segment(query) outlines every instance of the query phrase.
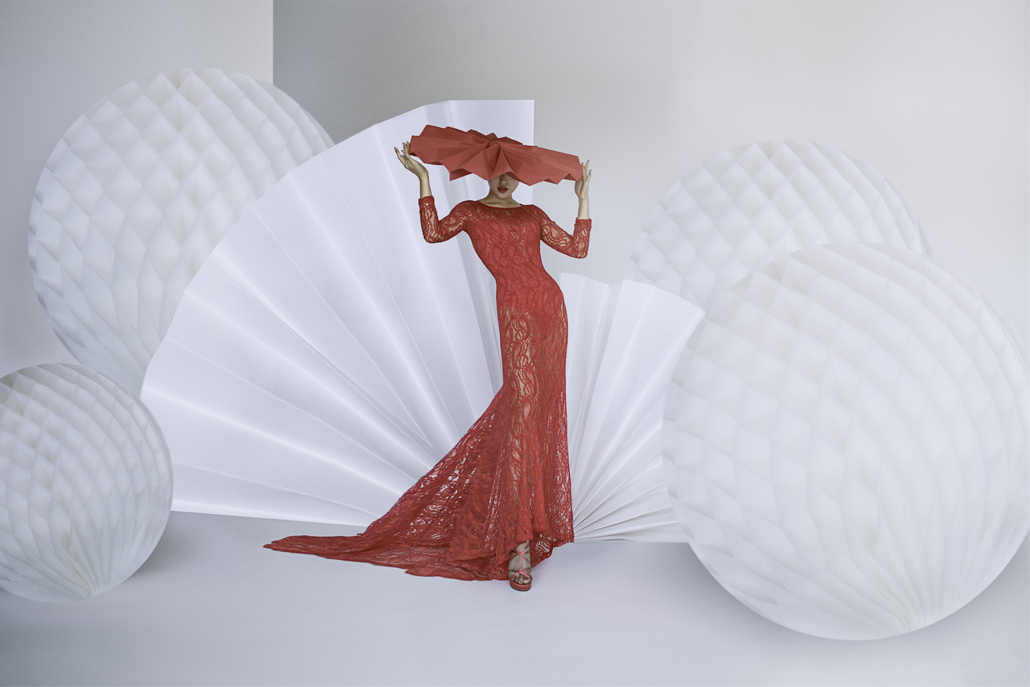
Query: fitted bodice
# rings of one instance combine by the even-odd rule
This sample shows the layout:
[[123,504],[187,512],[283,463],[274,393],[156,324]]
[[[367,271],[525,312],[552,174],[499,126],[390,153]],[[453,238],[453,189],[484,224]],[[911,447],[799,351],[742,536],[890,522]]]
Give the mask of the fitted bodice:
[[550,278],[544,270],[540,254],[541,241],[562,253],[577,258],[585,257],[589,242],[590,220],[577,220],[574,235],[567,234],[540,209],[532,205],[523,205],[510,208],[489,206],[477,201],[466,201],[457,205],[449,215],[441,220],[437,218],[434,200],[431,196],[420,200],[420,209],[423,233],[428,242],[445,241],[463,230],[468,234],[479,257],[497,281],[499,289],[504,285]]

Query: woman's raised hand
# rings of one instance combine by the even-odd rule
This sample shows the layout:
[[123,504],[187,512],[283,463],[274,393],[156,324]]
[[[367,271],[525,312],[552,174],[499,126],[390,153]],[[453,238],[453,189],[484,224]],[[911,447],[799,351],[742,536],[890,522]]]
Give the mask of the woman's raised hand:
[[589,186],[591,173],[589,169],[590,160],[589,160],[582,164],[582,176],[575,183],[575,194],[582,200],[587,200],[589,196]]
[[428,176],[428,172],[425,166],[411,156],[408,142],[403,142],[401,151],[395,147],[394,149],[398,159],[405,168],[420,178]]
[[420,197],[426,197],[432,195],[430,185],[428,172],[425,166],[411,156],[408,142],[403,142],[402,149],[394,148],[396,155],[403,166],[418,177],[420,184]]
[[589,188],[591,172],[589,168],[589,160],[582,165],[582,176],[576,181],[574,189],[576,194],[579,199],[579,211],[577,217],[579,219],[589,219]]

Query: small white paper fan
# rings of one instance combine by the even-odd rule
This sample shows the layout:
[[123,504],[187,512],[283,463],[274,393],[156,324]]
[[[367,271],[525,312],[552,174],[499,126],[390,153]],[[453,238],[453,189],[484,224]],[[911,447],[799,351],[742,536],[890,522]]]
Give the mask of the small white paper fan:
[[687,541],[672,511],[662,467],[662,419],[669,379],[686,341],[704,314],[699,308],[656,287],[628,281],[610,286],[576,275],[562,274],[560,279],[569,319],[567,386],[570,463],[576,541],[603,539],[630,539],[642,541]]
[[727,590],[755,611],[789,628],[824,637],[853,639],[886,637],[918,629],[950,614],[975,597],[999,574],[1026,536],[1030,522],[1030,387],[1026,363],[1015,335],[974,290],[920,254],[893,246],[853,243],[814,247],[779,258],[738,283],[715,303],[687,351],[682,396],[669,399],[666,466],[674,508],[702,562]]
[[29,218],[29,258],[36,293],[56,334],[81,363],[109,374],[138,394],[149,361],[162,339],[187,284],[244,210],[287,172],[332,145],[331,139],[314,119],[280,89],[249,77],[213,69],[182,69],[126,84],[95,104],[72,125],[52,153],[39,180]]
[[57,364],[25,368],[0,379],[0,588],[33,600],[56,601],[83,599],[100,594],[125,580],[146,561],[163,534],[169,515],[172,493],[172,477],[168,451],[159,427],[141,401],[104,374],[83,367]]

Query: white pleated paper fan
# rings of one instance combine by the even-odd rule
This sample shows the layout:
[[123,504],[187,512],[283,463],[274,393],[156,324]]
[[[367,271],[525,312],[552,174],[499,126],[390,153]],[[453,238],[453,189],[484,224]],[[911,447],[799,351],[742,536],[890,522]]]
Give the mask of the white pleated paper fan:
[[567,377],[568,430],[575,533],[576,541],[595,539],[629,539],[641,541],[687,541],[672,511],[662,467],[662,423],[665,395],[673,368],[687,340],[703,316],[702,310],[656,287],[628,281],[610,286],[576,275],[562,274],[560,282],[565,298],[569,322]]
[[[441,458],[484,410],[502,382],[493,280],[478,260],[466,235],[433,246],[423,240],[418,217],[418,181],[400,165],[392,149],[428,124],[486,131],[532,142],[532,101],[453,101],[420,108],[370,128],[294,170],[249,209],[189,285],[168,333],[150,366],[142,394],[168,438],[176,473],[176,510],[363,525],[386,511],[404,490]],[[486,195],[488,182],[472,176],[448,183],[445,168],[429,166],[440,216],[461,200]],[[520,202],[529,201],[529,187],[515,190]]]
[[744,145],[714,156],[669,189],[647,219],[634,248],[628,278],[654,284],[706,309],[715,297],[760,266],[792,251],[819,244],[860,241],[895,245],[930,254],[917,218],[880,172],[836,149],[805,141],[775,140]]
[[921,628],[957,610],[984,589],[1003,569],[1027,534],[1030,467],[1030,393],[1026,363],[1015,335],[973,289],[918,253],[890,246],[855,243],[816,247],[793,253],[759,269],[725,293],[712,307],[688,351],[683,394],[668,401],[666,468],[674,507],[700,559],[725,588],[755,611],[789,628],[824,637],[858,639],[890,636]]
[[29,254],[35,290],[57,335],[81,363],[109,374],[138,394],[150,359],[160,344],[187,284],[244,210],[290,170],[333,145],[321,126],[291,98],[270,84],[215,69],[183,69],[128,83],[94,105],[71,126],[52,153],[38,182],[29,220]]
[[81,599],[97,595],[124,581],[144,563],[159,541],[168,519],[172,495],[171,466],[166,445],[154,418],[140,400],[104,374],[83,367],[55,364],[26,368],[0,379],[0,588],[33,600],[57,601]]

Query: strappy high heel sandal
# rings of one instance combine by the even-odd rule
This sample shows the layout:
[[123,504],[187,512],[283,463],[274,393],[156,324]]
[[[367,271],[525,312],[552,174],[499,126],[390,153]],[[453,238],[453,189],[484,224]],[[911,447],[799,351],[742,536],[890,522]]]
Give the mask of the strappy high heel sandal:
[[[532,583],[531,564],[529,560],[529,549],[528,545],[521,545],[512,551],[510,556],[508,573],[510,586],[515,590],[524,592],[529,591]],[[511,562],[518,558],[518,567],[514,569],[511,568]]]

